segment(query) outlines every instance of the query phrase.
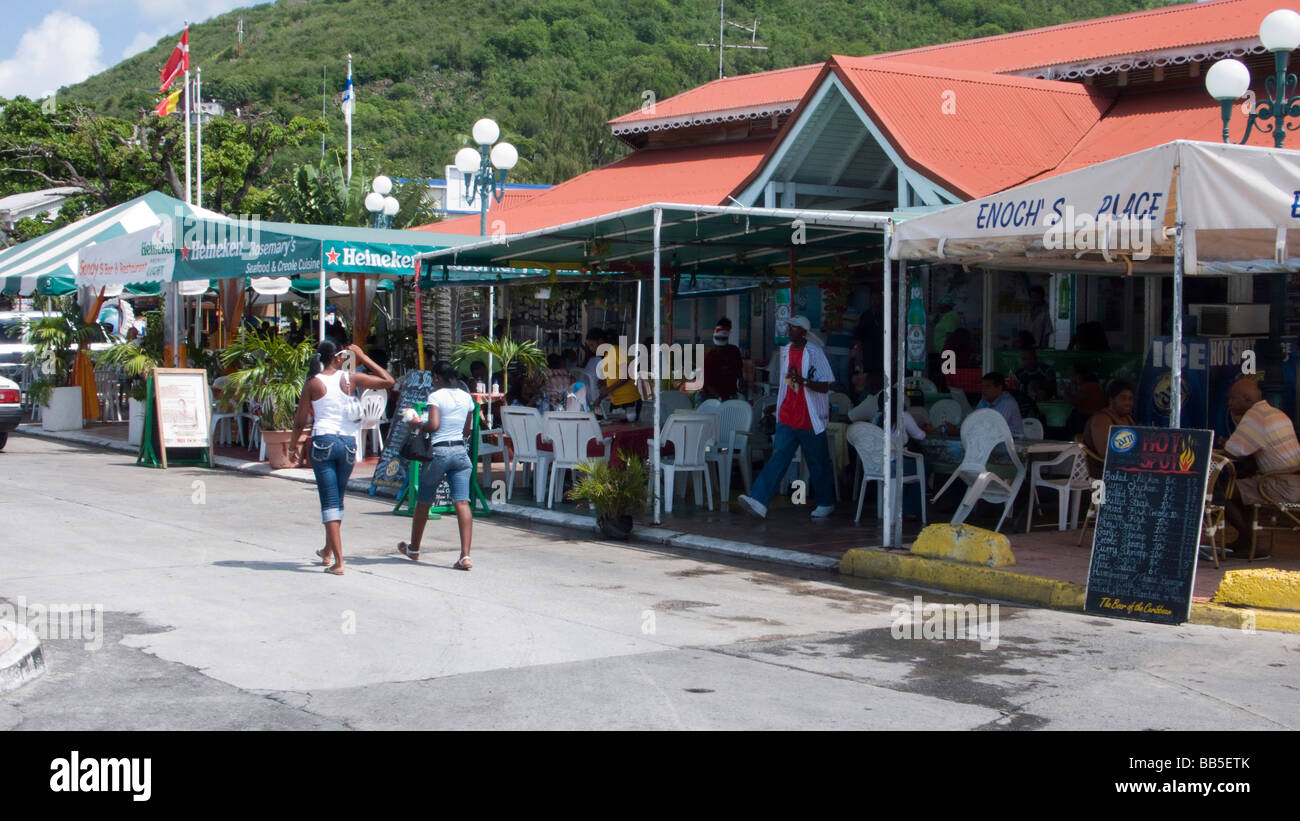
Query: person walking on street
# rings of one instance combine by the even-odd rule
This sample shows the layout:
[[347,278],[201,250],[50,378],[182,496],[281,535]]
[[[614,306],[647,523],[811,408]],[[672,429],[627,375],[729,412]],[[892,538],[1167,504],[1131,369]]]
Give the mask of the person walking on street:
[[829,392],[832,376],[831,366],[821,347],[809,341],[810,321],[804,316],[793,316],[788,321],[790,343],[780,350],[780,373],[784,374],[777,397],[777,420],[771,457],[753,483],[750,494],[740,496],[738,502],[745,511],[759,518],[766,518],[768,504],[797,449],[801,450],[808,465],[816,506],[811,515],[815,518],[827,518],[834,510],[834,485],[826,429],[829,418]]
[[[299,459],[297,443],[310,417],[314,420],[310,448],[310,459],[316,482],[326,536],[325,548],[317,552],[330,574],[344,575],[341,541],[341,526],[346,488],[356,460],[360,407],[354,395],[354,388],[388,390],[394,386],[394,379],[354,344],[343,348],[327,337],[317,345],[317,354],[311,361],[295,417],[295,425],[290,445],[290,459],[295,465]],[[342,369],[349,351],[368,372],[351,374]]]
[[455,512],[460,536],[460,556],[453,568],[467,571],[471,569],[472,512],[470,506],[470,483],[473,479],[474,468],[465,443],[472,430],[475,403],[471,395],[459,387],[456,371],[449,361],[438,361],[432,369],[435,390],[428,397],[427,417],[422,423],[417,416],[407,420],[411,427],[432,435],[433,457],[420,470],[417,505],[412,522],[410,542],[399,542],[398,552],[418,562],[423,534],[437,489],[445,477],[448,483]]

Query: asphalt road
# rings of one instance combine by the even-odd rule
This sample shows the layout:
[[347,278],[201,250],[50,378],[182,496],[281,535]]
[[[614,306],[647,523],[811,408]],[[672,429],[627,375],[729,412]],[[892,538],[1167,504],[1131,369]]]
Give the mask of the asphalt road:
[[937,593],[627,544],[612,544],[495,519],[476,521],[473,572],[454,571],[454,520],[429,523],[424,562],[415,565],[392,550],[410,526],[383,501],[349,496],[344,530],[347,576],[324,575],[311,553],[323,543],[314,486],[279,479],[196,469],[148,470],[119,455],[14,435],[0,458],[0,610],[23,603],[31,620],[52,604],[103,609],[78,638],[46,638],[47,674],[0,699],[0,729],[441,729],[446,728],[757,729],[1295,729],[1300,723],[1300,636],[1193,626],[1169,627],[1000,605],[995,640],[895,638],[893,606],[974,602]]

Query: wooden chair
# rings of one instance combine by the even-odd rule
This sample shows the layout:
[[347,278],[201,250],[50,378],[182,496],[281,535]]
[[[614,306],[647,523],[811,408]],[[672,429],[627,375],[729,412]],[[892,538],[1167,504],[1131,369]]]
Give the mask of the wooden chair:
[[1213,499],[1215,490],[1220,474],[1226,469],[1229,477],[1224,500],[1232,497],[1235,487],[1235,469],[1229,458],[1222,454],[1213,454],[1211,460],[1205,502],[1203,522],[1203,536],[1209,536],[1211,550],[1216,570],[1220,565],[1220,555],[1226,561],[1226,536],[1216,543],[1216,536],[1225,533],[1225,505],[1215,504]]
[[[1251,547],[1248,561],[1253,562],[1255,558],[1258,533],[1262,530],[1270,530],[1270,548],[1274,540],[1272,533],[1279,531],[1300,531],[1300,503],[1294,503],[1277,500],[1267,493],[1262,481],[1259,486],[1260,492],[1266,501],[1260,504],[1252,505],[1251,540]],[[1261,509],[1270,509],[1273,513],[1271,525],[1261,525],[1260,520]],[[1279,525],[1277,514],[1281,514],[1291,521],[1292,525]]]

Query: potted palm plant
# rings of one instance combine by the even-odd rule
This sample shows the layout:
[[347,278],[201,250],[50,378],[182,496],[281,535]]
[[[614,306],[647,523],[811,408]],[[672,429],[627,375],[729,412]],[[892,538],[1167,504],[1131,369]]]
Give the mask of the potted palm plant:
[[315,343],[307,339],[294,346],[281,337],[264,338],[243,329],[235,340],[220,356],[223,365],[236,369],[228,375],[227,389],[233,392],[236,401],[259,403],[262,407],[259,424],[272,470],[293,467],[288,455],[297,403],[304,386],[308,364],[315,351]]
[[547,367],[546,355],[534,341],[528,340],[521,342],[505,337],[490,339],[486,337],[478,337],[460,345],[453,354],[452,361],[458,367],[482,355],[487,355],[493,359],[500,361],[503,377],[502,392],[508,393],[509,370],[513,363],[521,367],[527,377],[543,373]]
[[597,512],[597,522],[600,532],[609,538],[624,540],[629,537],[633,527],[633,514],[643,511],[651,498],[649,487],[649,466],[643,458],[623,452],[619,454],[624,466],[620,469],[603,459],[578,465],[580,476],[568,496],[572,500],[585,502]]
[[145,333],[136,341],[126,341],[116,344],[96,357],[99,364],[119,367],[129,378],[129,416],[128,443],[139,446],[142,437],[149,376],[155,368],[162,366],[164,353],[164,331],[163,312],[158,310],[145,313]]
[[81,388],[75,385],[75,361],[78,347],[105,340],[104,330],[98,324],[84,321],[75,305],[59,315],[43,317],[30,323],[27,336],[34,348],[25,356],[25,362],[39,377],[33,381],[29,393],[32,401],[42,406],[42,426],[46,431],[79,430],[83,425]]

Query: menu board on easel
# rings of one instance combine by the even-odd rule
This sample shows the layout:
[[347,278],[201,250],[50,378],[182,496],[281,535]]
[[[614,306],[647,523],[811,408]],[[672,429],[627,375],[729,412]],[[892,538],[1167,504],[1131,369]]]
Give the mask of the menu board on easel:
[[1097,614],[1171,624],[1188,620],[1203,523],[1203,510],[1207,488],[1213,433],[1207,430],[1115,426],[1110,428],[1103,473],[1104,503],[1099,506],[1086,593],[1085,611]]
[[212,466],[211,416],[211,394],[206,371],[201,369],[155,368],[149,383],[145,424],[137,464],[166,468],[171,464]]

